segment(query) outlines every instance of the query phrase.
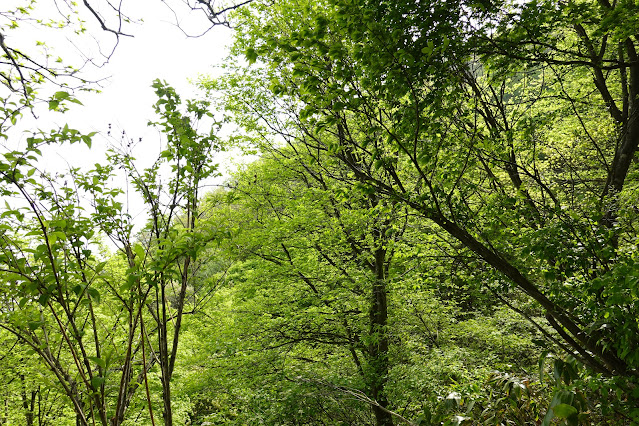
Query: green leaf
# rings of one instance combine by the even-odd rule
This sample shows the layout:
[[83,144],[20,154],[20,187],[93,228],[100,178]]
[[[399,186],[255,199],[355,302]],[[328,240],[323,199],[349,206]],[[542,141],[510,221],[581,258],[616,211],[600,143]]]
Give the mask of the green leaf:
[[552,419],[556,416],[555,407],[562,405],[566,405],[570,406],[574,399],[574,393],[570,391],[566,390],[559,390],[554,394],[548,410],[542,422],[542,426],[550,426]]
[[256,51],[252,48],[248,48],[245,52],[245,56],[250,65],[256,62],[258,56]]
[[69,93],[65,91],[57,91],[53,96],[54,99],[57,100],[62,100],[69,99],[70,97]]
[[100,302],[100,294],[98,290],[92,287],[87,289],[87,293],[90,298],[98,303]]
[[432,40],[429,40],[426,47],[422,48],[422,53],[426,54],[428,58],[429,57],[432,56],[434,49],[434,44]]
[[539,370],[539,379],[542,383],[543,382],[545,366],[545,360],[550,357],[549,353],[551,352],[547,350],[544,350],[541,354],[539,358],[538,364]]
[[561,403],[552,408],[556,417],[561,418],[567,418],[573,415],[578,413],[578,410],[574,407],[568,404],[562,403]]
[[33,331],[40,327],[42,323],[39,321],[29,321],[28,324],[28,328],[32,331]]
[[64,232],[58,231],[54,231],[49,234],[50,236],[54,236],[56,240],[66,240],[66,235]]
[[44,293],[39,297],[38,301],[42,306],[46,306],[49,300],[50,296],[48,293]]
[[88,356],[87,358],[93,362],[97,365],[102,368],[106,368],[106,361],[100,358],[96,357]]
[[91,386],[96,390],[97,390],[103,385],[105,380],[104,378],[99,376],[96,376],[91,379]]
[[87,147],[91,148],[92,144],[92,141],[91,136],[85,135],[84,134],[81,138],[83,142],[87,145]]
[[146,253],[142,245],[138,243],[136,243],[133,248],[137,258],[141,261],[144,259]]
[[106,265],[107,262],[104,261],[99,263],[95,266],[95,274],[100,274]]

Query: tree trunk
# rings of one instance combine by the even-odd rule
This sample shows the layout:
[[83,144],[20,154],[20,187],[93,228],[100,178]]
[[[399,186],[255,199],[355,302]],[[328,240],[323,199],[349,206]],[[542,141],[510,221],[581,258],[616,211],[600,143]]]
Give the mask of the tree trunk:
[[[370,323],[371,343],[369,347],[370,360],[369,361],[370,369],[368,378],[370,385],[371,396],[379,405],[374,405],[373,410],[376,420],[376,426],[392,426],[393,422],[391,414],[386,409],[388,405],[388,400],[385,394],[385,386],[387,382],[388,370],[388,354],[389,344],[387,330],[388,307],[387,302],[387,292],[385,267],[386,251],[383,247],[379,247],[375,252],[374,271],[376,275],[372,290],[371,298]],[[381,232],[375,229],[376,237],[381,236]],[[381,246],[381,240],[377,238],[378,242]]]
[[167,306],[168,302],[166,298],[165,289],[166,284],[161,283],[161,299],[157,302],[161,304],[162,310],[158,326],[159,340],[159,360],[161,371],[163,410],[164,426],[172,426],[171,388],[170,390],[171,372],[169,363],[168,340],[168,323]]
[[4,401],[4,414],[1,418],[0,416],[0,425],[4,425],[7,423],[8,419],[8,400],[5,396]]
[[32,391],[31,399],[27,399],[27,393],[26,389],[25,376],[22,374],[18,374],[21,382],[21,395],[23,411],[25,416],[25,426],[33,426],[34,415],[33,410],[33,401],[35,400],[35,396]]
[[[602,195],[602,199],[612,195],[612,200],[607,201],[602,221],[604,225],[612,229],[617,221],[618,204],[616,200],[617,195],[622,191],[632,162],[639,145],[639,62],[639,56],[636,51],[634,43],[629,38],[619,46],[618,60],[623,64],[626,56],[631,63],[627,66],[621,66],[619,71],[623,100],[623,105],[620,109],[611,99],[608,103],[610,114],[620,128],[620,134],[619,139],[612,163]],[[596,86],[602,94],[602,98],[606,99],[607,86],[605,80]],[[616,234],[614,243],[616,247]]]

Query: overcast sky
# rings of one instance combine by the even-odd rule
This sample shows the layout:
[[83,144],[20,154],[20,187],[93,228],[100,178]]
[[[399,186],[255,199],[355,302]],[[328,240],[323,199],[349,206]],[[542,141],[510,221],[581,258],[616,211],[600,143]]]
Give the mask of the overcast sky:
[[[185,9],[177,10],[181,29],[176,24],[176,15],[159,0],[130,0],[123,3],[129,16],[144,19],[143,23],[128,26],[124,29],[135,37],[121,37],[120,42],[108,63],[100,68],[85,67],[83,77],[93,80],[108,77],[102,84],[102,94],[82,93],[77,94],[84,106],[71,104],[72,108],[65,114],[40,112],[37,122],[25,116],[22,130],[37,127],[46,130],[66,124],[85,132],[96,131],[106,134],[108,125],[112,124],[112,134],[120,134],[124,129],[136,142],[142,136],[144,145],[137,150],[142,153],[157,152],[160,139],[156,131],[147,127],[147,122],[155,118],[152,106],[156,99],[151,84],[156,77],[165,80],[176,89],[183,99],[195,96],[195,91],[189,80],[203,74],[213,74],[226,56],[232,30],[224,27],[216,27],[200,37],[187,37],[182,30],[194,35],[199,34],[209,26],[203,14],[191,13]],[[106,141],[96,137],[94,142],[96,146],[91,152],[77,147],[57,149],[54,156],[48,156],[48,162],[56,163],[62,158],[74,165],[91,165],[99,160]],[[58,55],[67,60],[77,57],[74,47],[61,37],[61,32],[38,34],[25,24],[19,41],[27,43],[37,39],[45,39]],[[67,38],[99,62],[100,58],[92,38],[79,40],[66,34]],[[97,29],[95,23],[87,16],[90,32],[97,33],[101,50],[110,51],[114,38]],[[45,15],[53,11],[36,11]],[[17,137],[24,140],[26,134]],[[181,4],[176,1],[174,6]]]
[[[144,128],[148,119],[153,117],[151,105],[157,100],[150,86],[154,78],[159,78],[167,81],[186,97],[192,94],[192,89],[187,80],[195,78],[200,74],[210,74],[214,72],[214,66],[220,64],[226,55],[226,48],[230,39],[230,30],[222,27],[215,28],[199,38],[189,38],[172,22],[174,18],[168,9],[157,1],[142,1],[136,4],[156,5],[150,9],[142,7],[137,12],[136,16],[144,16],[145,22],[133,28],[135,37],[131,38],[123,37],[112,58],[102,72],[111,76],[103,89],[103,93],[82,100],[86,107],[83,113],[88,115],[93,123],[104,128],[108,122],[135,134],[137,127]],[[184,19],[181,23],[186,30],[197,34],[206,24],[204,17],[200,15],[191,15],[191,19]]]

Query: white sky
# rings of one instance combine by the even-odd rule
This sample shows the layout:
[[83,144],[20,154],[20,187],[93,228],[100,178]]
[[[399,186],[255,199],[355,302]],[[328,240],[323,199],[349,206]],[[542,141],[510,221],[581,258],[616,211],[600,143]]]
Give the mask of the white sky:
[[[163,79],[176,88],[183,98],[193,96],[192,86],[188,85],[188,79],[195,78],[200,74],[210,74],[214,72],[213,66],[220,63],[227,54],[226,47],[230,38],[230,31],[226,28],[216,28],[199,38],[188,38],[170,21],[173,17],[160,1],[137,1],[137,5],[145,3],[155,5],[150,14],[148,7],[140,11],[140,15],[144,16],[145,22],[134,29],[135,38],[123,37],[110,62],[103,70],[112,76],[101,94],[87,98],[83,95],[83,102],[90,117],[90,121],[101,130],[105,130],[108,123],[125,129],[131,134],[146,129],[146,120],[153,118],[152,104],[157,100],[150,86],[154,78]],[[203,16],[192,16],[201,28],[206,23]],[[183,25],[190,27],[190,23],[186,20]]]
[[[156,118],[152,106],[157,99],[150,85],[155,78],[165,80],[174,87],[184,100],[195,96],[195,89],[188,81],[202,74],[216,74],[215,66],[220,64],[227,55],[227,48],[230,42],[231,30],[224,27],[216,27],[201,37],[193,38],[187,37],[181,29],[176,26],[175,16],[161,0],[128,0],[123,2],[129,16],[143,19],[143,23],[127,25],[124,30],[135,37],[121,37],[120,42],[109,62],[101,68],[86,66],[83,77],[92,80],[108,77],[102,84],[102,94],[82,93],[76,94],[84,106],[72,104],[70,110],[63,114],[41,111],[37,121],[25,117],[20,128],[25,129],[39,128],[46,130],[67,124],[84,132],[97,131],[106,136],[108,125],[112,125],[112,135],[118,136],[123,130],[136,141],[142,136],[143,142],[138,148],[138,157],[158,152],[160,140],[157,131],[147,126],[147,122]],[[63,159],[73,165],[90,165],[101,159],[107,141],[96,135],[94,142],[95,148],[89,151],[77,146],[56,150],[55,154],[47,158],[53,163],[57,163]],[[77,55],[72,45],[60,36],[64,33],[51,31],[40,34],[27,24],[22,27],[18,36],[21,42],[31,43],[36,39],[45,39],[56,54],[67,60]],[[192,34],[199,34],[209,26],[203,14],[179,8],[180,2],[176,0],[173,4],[180,19],[180,27]],[[100,30],[91,16],[85,17],[91,34],[98,37],[102,51],[109,51],[113,44],[114,37]],[[91,56],[100,60],[93,38],[79,39],[69,34],[65,35]],[[39,2],[35,13],[56,15],[54,10],[42,10],[44,2]],[[18,139],[24,139],[28,134],[17,135]],[[19,0],[10,0],[16,3],[23,3]]]

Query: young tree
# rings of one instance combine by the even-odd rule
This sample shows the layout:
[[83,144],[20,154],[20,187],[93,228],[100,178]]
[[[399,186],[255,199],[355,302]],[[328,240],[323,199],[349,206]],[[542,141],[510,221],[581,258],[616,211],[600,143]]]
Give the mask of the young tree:
[[[157,361],[160,366],[163,389],[165,424],[171,424],[170,383],[176,357],[185,301],[196,257],[208,237],[195,230],[200,183],[215,173],[209,156],[215,144],[213,134],[199,137],[190,119],[198,120],[208,114],[205,106],[190,102],[184,116],[177,111],[178,97],[172,89],[158,82],[155,87],[162,98],[157,106],[163,120],[160,124],[169,139],[167,148],[152,168],[138,173],[130,153],[113,153],[110,164],[97,166],[92,172],[84,173],[76,169],[52,176],[37,168],[42,147],[65,142],[91,144],[93,134],[83,135],[67,126],[53,132],[39,132],[27,140],[26,148],[5,151],[0,169],[3,197],[21,199],[7,206],[2,215],[1,271],[9,284],[3,290],[2,326],[37,353],[57,379],[62,391],[73,404],[78,423],[121,424],[138,386],[146,384],[149,410],[151,406],[146,374]],[[35,46],[22,45],[16,34],[24,24],[72,33],[73,41],[87,33],[99,38],[91,29],[94,23],[115,39],[102,60],[108,61],[121,37],[128,35],[126,25],[132,23],[122,4],[87,0],[82,3],[60,0],[48,11],[34,0],[0,13],[0,81],[2,85],[0,116],[0,137],[6,138],[25,110],[39,113],[38,105],[44,103],[50,110],[65,111],[69,103],[81,103],[70,92],[92,86],[78,64],[69,65],[68,57],[55,58],[44,42],[37,42]],[[147,204],[152,220],[146,240],[137,241],[132,236],[132,220],[122,208],[121,190],[109,187],[107,182],[119,167],[124,167]],[[192,9],[206,6],[211,26],[224,24],[226,13],[243,5],[226,5],[220,9],[200,1]],[[121,250],[121,258],[108,258],[103,254],[97,254],[98,234],[107,235]],[[176,176],[164,188],[158,180],[162,167],[170,167]],[[156,325],[149,330],[144,328],[144,319],[147,314]],[[92,199],[93,212],[87,213],[84,197]],[[154,343],[148,337],[156,331],[159,339]],[[168,297],[169,289],[177,292],[174,300]],[[96,59],[87,54],[88,63]],[[147,284],[155,287],[152,293]]]
[[256,219],[242,225],[243,231],[237,243],[241,255],[259,258],[258,264],[271,271],[267,292],[278,292],[290,279],[298,282],[292,293],[286,292],[284,301],[275,299],[273,306],[268,308],[277,318],[267,329],[273,328],[273,334],[266,335],[263,345],[274,349],[310,345],[335,346],[349,358],[363,385],[362,401],[370,403],[378,425],[393,424],[393,417],[385,391],[389,365],[388,296],[397,241],[403,229],[393,222],[405,222],[402,211],[377,199],[376,194],[364,194],[356,187],[341,186],[337,178],[344,173],[326,158],[313,166],[304,145],[274,149],[239,177],[233,187],[240,217]]
[[[216,226],[201,219],[200,203],[201,189],[208,179],[217,175],[217,165],[212,162],[213,153],[222,149],[221,145],[214,132],[218,125],[213,123],[210,134],[199,135],[197,131],[197,123],[204,118],[213,116],[208,110],[208,103],[187,102],[187,116],[179,111],[180,98],[172,88],[156,80],[154,86],[160,99],[156,105],[156,111],[162,118],[162,122],[156,123],[167,137],[167,148],[161,152],[160,157],[154,165],[140,173],[135,169],[131,156],[115,156],[116,161],[124,166],[137,189],[144,198],[151,215],[144,240],[144,269],[138,277],[145,282],[154,297],[143,302],[152,316],[157,334],[157,357],[161,373],[164,424],[168,426],[173,424],[171,401],[171,381],[175,367],[179,344],[179,338],[186,306],[189,287],[193,286],[193,277],[198,257],[207,244],[218,236]],[[165,163],[171,167],[172,176],[165,184],[157,180]],[[130,243],[124,242],[124,252],[130,251]]]
[[[0,326],[32,349],[56,377],[59,385],[74,407],[78,424],[120,425],[124,420],[133,396],[142,384],[146,389],[149,414],[153,417],[147,374],[155,363],[160,365],[165,424],[172,425],[170,382],[175,365],[186,298],[197,256],[215,235],[215,228],[199,226],[199,191],[204,181],[217,172],[211,154],[220,148],[213,132],[200,136],[194,128],[195,122],[210,114],[201,103],[189,102],[186,116],[179,111],[180,99],[172,88],[158,81],[154,85],[158,95],[157,111],[161,118],[158,124],[167,138],[167,145],[154,165],[138,173],[133,157],[127,153],[112,153],[109,164],[85,173],[76,168],[56,179],[38,170],[36,163],[42,145],[67,142],[83,142],[90,145],[92,135],[83,135],[66,127],[61,131],[30,139],[26,151],[5,153],[0,172],[4,185],[3,195],[23,200],[13,207],[8,204],[2,215],[1,273],[8,285],[3,288],[3,316]],[[148,207],[149,225],[138,239],[132,235],[134,224],[119,199],[123,190],[109,188],[109,182],[118,166],[124,169]],[[118,246],[119,255],[109,258],[96,252],[101,234]],[[162,174],[168,166],[169,180],[162,182]],[[145,320],[155,325],[145,327]]]

